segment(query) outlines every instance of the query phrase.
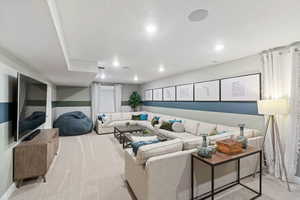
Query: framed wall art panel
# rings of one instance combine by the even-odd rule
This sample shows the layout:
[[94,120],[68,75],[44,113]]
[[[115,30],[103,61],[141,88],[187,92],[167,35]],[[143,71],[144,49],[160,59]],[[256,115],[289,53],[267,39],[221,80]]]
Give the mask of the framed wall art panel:
[[211,81],[196,83],[194,84],[195,90],[195,101],[219,101],[220,99],[220,81],[218,80],[213,80],[215,81]]
[[188,84],[184,85],[180,85],[176,86],[176,101],[193,101],[194,99],[194,85],[192,84]]
[[221,82],[221,101],[256,101],[261,99],[261,74],[250,74],[252,75],[248,75],[230,78],[222,79]]
[[175,101],[176,99],[176,90],[175,86],[173,87],[169,87],[163,88],[163,101]]

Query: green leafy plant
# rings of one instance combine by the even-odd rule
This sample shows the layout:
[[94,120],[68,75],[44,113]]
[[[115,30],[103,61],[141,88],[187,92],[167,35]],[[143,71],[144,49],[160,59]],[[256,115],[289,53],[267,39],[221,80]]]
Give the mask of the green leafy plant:
[[142,102],[141,96],[139,95],[137,91],[134,91],[129,98],[129,102],[128,102],[131,107],[135,112],[136,110],[136,109]]

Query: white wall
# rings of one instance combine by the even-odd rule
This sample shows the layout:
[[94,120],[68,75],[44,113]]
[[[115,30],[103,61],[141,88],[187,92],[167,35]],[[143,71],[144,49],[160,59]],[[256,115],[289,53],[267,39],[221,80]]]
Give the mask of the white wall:
[[[0,102],[7,103],[13,101],[13,97],[14,89],[13,82],[16,82],[17,72],[21,72],[38,80],[47,83],[49,90],[48,89],[47,102],[46,122],[43,128],[50,128],[52,123],[51,110],[52,89],[53,85],[49,82],[47,82],[45,78],[38,73],[32,70],[23,62],[7,52],[3,49],[0,49]],[[13,156],[12,149],[17,144],[13,140],[12,134],[12,130],[11,122],[5,122],[0,124],[0,187],[0,199],[12,184],[13,160],[12,162]]]
[[[259,55],[254,55],[247,57],[243,58],[233,61],[213,66],[202,68],[198,70],[180,74],[151,82],[141,85],[140,92],[142,95],[144,90],[149,89],[158,88],[196,82],[205,81],[229,77],[248,74],[254,73],[261,72],[262,63]],[[157,107],[143,106],[143,110],[154,112],[159,112],[165,114],[176,115],[180,117],[185,117],[210,122],[215,122],[230,125],[236,125],[241,122],[246,123],[247,127],[262,129],[264,124],[263,123],[263,119],[261,116],[247,115],[236,114],[215,112],[208,112],[191,110],[175,109],[165,108],[161,107]]]

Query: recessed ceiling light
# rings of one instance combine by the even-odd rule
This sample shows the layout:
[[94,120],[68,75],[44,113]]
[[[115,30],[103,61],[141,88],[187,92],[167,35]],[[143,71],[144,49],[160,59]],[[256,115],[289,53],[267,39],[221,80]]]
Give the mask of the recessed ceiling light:
[[218,44],[216,45],[215,46],[215,51],[217,51],[218,52],[223,50],[224,49],[224,45],[222,44]]
[[207,19],[208,13],[208,11],[204,9],[199,9],[195,10],[188,15],[188,19],[192,22],[198,22],[204,20],[206,17]]
[[105,77],[107,76],[103,73],[102,73],[100,78],[103,79],[107,78]]
[[136,74],[134,77],[134,81],[138,81],[138,76]]
[[164,66],[162,65],[160,65],[159,68],[159,72],[164,72],[165,70]]
[[146,27],[146,29],[147,33],[152,34],[156,33],[157,29],[157,28],[158,27],[153,24],[148,24]]
[[114,60],[112,64],[114,67],[119,67],[120,65],[119,61],[118,60]]

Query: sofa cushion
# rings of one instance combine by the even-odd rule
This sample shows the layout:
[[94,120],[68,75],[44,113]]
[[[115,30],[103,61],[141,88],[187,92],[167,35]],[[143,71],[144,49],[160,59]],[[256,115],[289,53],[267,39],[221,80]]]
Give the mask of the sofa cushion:
[[177,139],[192,138],[198,137],[194,135],[186,132],[174,132],[162,129],[158,129],[159,134],[163,135],[164,136],[170,138],[175,139],[179,138]]
[[215,143],[215,142],[220,140],[229,139],[234,137],[234,132],[226,132],[221,134],[210,136],[208,137],[208,141],[212,142],[210,143]]
[[208,134],[214,129],[218,126],[215,124],[203,122],[200,122],[198,133],[198,135],[204,134]]
[[123,114],[122,112],[122,120],[131,120],[131,115],[132,117],[131,113],[124,112]]
[[184,120],[184,123],[185,131],[194,135],[197,135],[198,131],[199,123],[198,121],[190,120]]
[[199,136],[196,136],[187,132],[180,132],[182,133],[176,132],[170,132],[168,135],[169,138],[172,138],[176,139],[175,138],[181,139],[194,138]]
[[218,132],[222,132],[235,131],[239,131],[239,127],[234,127],[223,125],[218,124],[217,127]]
[[183,124],[184,123],[178,122],[174,122],[172,125],[172,130],[175,132],[185,132],[185,128]]
[[122,120],[122,114],[120,113],[111,113],[111,120],[113,121]]
[[179,139],[173,139],[175,140],[170,140],[168,141],[151,144],[140,147],[137,153],[136,157],[137,163],[142,164],[146,163],[149,158],[157,156],[171,153],[175,152],[182,151],[183,147],[183,142]]
[[209,132],[208,133],[209,136],[217,135],[219,133],[217,129],[217,127],[214,128]]
[[183,150],[187,150],[194,149],[200,146],[201,144],[202,146],[202,141],[203,141],[202,137],[197,136],[199,137],[187,138],[186,138],[182,140],[183,142]]
[[152,123],[148,121],[144,121],[140,120],[141,121],[135,121],[137,125],[138,125],[142,126],[151,130],[155,129],[154,128],[151,124]]

